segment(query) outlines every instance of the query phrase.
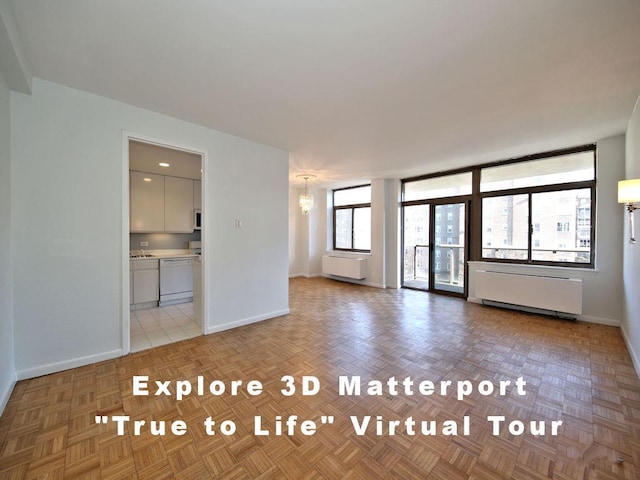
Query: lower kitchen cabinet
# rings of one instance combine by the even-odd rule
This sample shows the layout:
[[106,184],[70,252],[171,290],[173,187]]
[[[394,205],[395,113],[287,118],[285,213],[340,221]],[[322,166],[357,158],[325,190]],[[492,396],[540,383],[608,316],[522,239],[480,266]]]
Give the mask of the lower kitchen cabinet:
[[132,262],[133,286],[133,304],[138,304],[159,301],[159,261],[156,259],[144,259],[142,260],[136,260]]

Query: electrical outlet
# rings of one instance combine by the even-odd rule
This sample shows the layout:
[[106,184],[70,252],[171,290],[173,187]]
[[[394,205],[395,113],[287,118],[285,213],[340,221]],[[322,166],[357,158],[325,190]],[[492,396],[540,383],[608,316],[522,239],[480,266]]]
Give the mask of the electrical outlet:
[[235,228],[239,229],[242,228],[242,221],[240,219],[236,219],[235,222]]
[[140,243],[140,247],[148,247],[149,245],[148,241],[141,241]]

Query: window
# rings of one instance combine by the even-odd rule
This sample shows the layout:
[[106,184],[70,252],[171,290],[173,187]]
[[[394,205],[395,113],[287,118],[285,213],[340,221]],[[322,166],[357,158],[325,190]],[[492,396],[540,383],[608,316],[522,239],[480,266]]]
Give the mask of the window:
[[333,190],[334,230],[334,249],[369,252],[371,248],[371,185],[362,186]]
[[[480,183],[483,233],[482,246],[482,259],[556,265],[593,266],[592,244],[593,205],[595,189],[595,147],[586,147],[584,151],[488,167],[480,169]],[[492,247],[487,232],[500,223],[507,236],[502,247]]]
[[407,201],[422,200],[464,195],[470,195],[472,188],[472,172],[463,172],[465,173],[437,176],[408,182],[404,184],[403,193],[403,200]]
[[595,180],[594,157],[595,148],[588,148],[583,151],[562,155],[555,155],[533,160],[512,162],[502,165],[482,168],[481,175],[480,191],[485,192],[527,188],[546,185],[564,184]]
[[[484,234],[482,240],[482,254],[484,258],[506,259],[513,260],[523,260],[527,258],[528,242],[528,208],[529,201],[527,195],[508,195],[497,197],[487,197],[482,199],[482,222],[485,227],[500,225],[500,229],[507,234],[507,238],[503,238],[502,246],[498,248],[491,248],[490,235]],[[503,223],[505,219],[502,213],[506,205],[511,205],[512,215],[506,218],[507,223]],[[523,222],[518,222],[516,218],[524,218]],[[513,226],[509,232],[509,225]]]
[[[581,228],[583,234],[589,241],[589,245],[579,246],[575,248],[569,248],[574,241],[574,235],[570,233],[578,231],[577,225],[578,221],[577,212],[577,207],[580,201],[591,198],[591,189],[581,189],[544,192],[532,194],[532,218],[541,224],[541,230],[537,235],[540,239],[540,247],[532,249],[532,261],[582,263],[590,263],[590,222]],[[560,197],[568,198],[567,203],[574,215],[568,219],[554,220],[558,216],[553,207],[559,205]]]
[[[595,261],[596,148],[595,144],[461,169],[402,180],[402,203],[404,207],[433,202],[436,206],[451,203],[451,196],[469,202],[471,217],[469,223],[470,259],[514,263],[593,268]],[[452,212],[444,205],[442,215],[436,210],[436,222],[447,220],[454,225],[453,233],[446,228],[447,234],[455,233],[456,227]],[[443,226],[435,239],[438,246],[441,240],[448,242]]]

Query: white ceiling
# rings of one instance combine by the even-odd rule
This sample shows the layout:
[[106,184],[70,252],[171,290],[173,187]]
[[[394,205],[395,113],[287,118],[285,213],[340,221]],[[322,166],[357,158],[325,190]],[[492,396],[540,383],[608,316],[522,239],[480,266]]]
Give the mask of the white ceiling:
[[[134,171],[186,178],[197,180],[201,180],[202,167],[201,156],[197,154],[181,150],[173,149],[149,143],[134,141],[129,141],[129,169]],[[161,166],[160,163],[168,164],[168,167]]]
[[591,142],[624,131],[640,89],[640,0],[236,0],[222,1],[200,0],[13,0],[12,5],[23,50],[35,76],[163,113],[290,151],[290,178],[302,172],[316,173],[320,185],[334,186],[359,183],[374,178],[407,176]]

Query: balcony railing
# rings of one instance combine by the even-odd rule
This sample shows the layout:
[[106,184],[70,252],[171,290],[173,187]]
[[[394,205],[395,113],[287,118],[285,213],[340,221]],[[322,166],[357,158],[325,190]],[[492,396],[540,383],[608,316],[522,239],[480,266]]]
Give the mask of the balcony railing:
[[[533,260],[550,261],[568,261],[556,258],[560,254],[574,254],[574,260],[567,260],[577,263],[589,263],[591,251],[590,247],[562,248],[556,248],[552,249],[546,248],[537,248],[535,247],[531,249]],[[528,248],[506,247],[500,247],[482,246],[482,257],[489,259],[511,259],[526,260]]]
[[[455,274],[456,255],[454,255],[454,250],[459,250],[464,248],[464,245],[454,244],[436,244],[435,249],[447,249],[450,253],[448,256],[449,263],[448,274],[448,283],[451,285],[457,285],[460,283],[456,281]],[[428,250],[430,245],[418,244],[413,247],[413,280],[419,280],[424,277],[418,277],[418,249],[424,248]],[[464,255],[458,255],[458,260],[461,267],[463,267],[464,259]],[[441,274],[442,270],[433,269],[436,274]],[[438,281],[438,283],[445,283],[447,282]]]

